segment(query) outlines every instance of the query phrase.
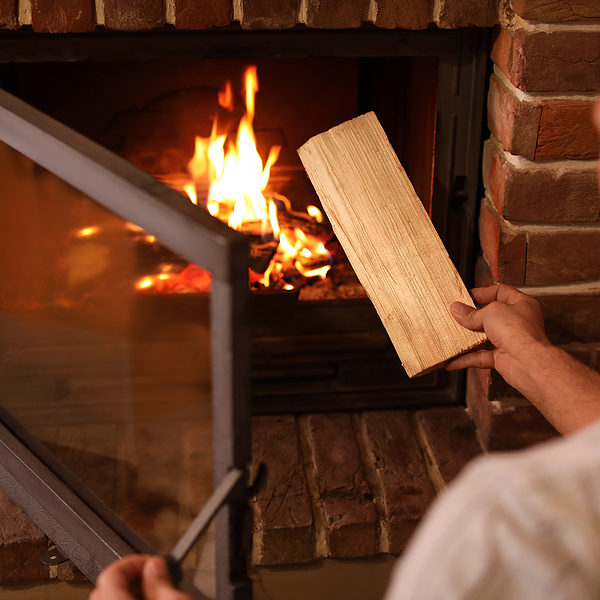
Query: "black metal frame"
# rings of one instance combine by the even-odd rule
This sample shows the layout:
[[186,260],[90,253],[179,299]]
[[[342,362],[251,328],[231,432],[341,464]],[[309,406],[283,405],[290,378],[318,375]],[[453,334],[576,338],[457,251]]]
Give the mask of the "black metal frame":
[[[209,270],[213,276],[211,298],[212,386],[214,430],[214,477],[217,484],[232,467],[245,469],[250,460],[249,386],[249,292],[247,283],[248,247],[245,237],[192,205],[179,195],[129,163],[0,89],[0,139],[126,220],[134,222],[155,235],[167,246],[191,262]],[[28,514],[89,579],[94,581],[99,571],[116,558],[132,552],[153,552],[151,548],[93,495],[62,465],[3,410],[0,415],[0,485]],[[218,598],[249,596],[250,589],[246,574],[245,555],[238,526],[247,508],[243,485],[219,516],[217,528]],[[197,598],[203,597],[197,590],[189,588]]]

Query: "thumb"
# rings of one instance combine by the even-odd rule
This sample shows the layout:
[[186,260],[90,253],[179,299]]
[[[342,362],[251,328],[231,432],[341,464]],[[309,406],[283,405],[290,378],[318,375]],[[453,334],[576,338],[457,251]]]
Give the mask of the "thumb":
[[476,316],[478,311],[474,308],[460,302],[453,302],[450,307],[451,314],[458,323],[464,327],[471,330],[476,330],[480,328],[481,324],[477,322]]
[[145,563],[142,574],[142,587],[145,600],[177,600],[182,597],[179,591],[174,588],[167,566],[163,558],[157,557],[152,557]]

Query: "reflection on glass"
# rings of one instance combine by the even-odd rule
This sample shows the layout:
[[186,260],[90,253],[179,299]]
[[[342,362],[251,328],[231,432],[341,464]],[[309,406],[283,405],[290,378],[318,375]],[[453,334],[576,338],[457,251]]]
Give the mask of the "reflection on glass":
[[147,276],[162,281],[184,270],[188,265],[138,228],[124,221],[3,143],[0,150],[0,396],[4,405],[68,465],[75,474],[160,552],[168,552],[212,491],[212,443],[210,389],[210,338],[208,312],[210,276],[194,267],[196,275],[206,278],[206,293],[180,294],[175,286],[170,294],[154,294],[142,284]]

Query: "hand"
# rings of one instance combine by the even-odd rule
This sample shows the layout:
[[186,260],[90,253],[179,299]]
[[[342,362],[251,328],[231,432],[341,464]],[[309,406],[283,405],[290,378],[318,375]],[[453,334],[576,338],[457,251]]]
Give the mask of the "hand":
[[189,595],[174,588],[171,581],[165,562],[162,558],[142,555],[131,555],[117,561],[106,568],[98,577],[95,587],[88,600],[192,600]]
[[485,288],[476,288],[471,291],[474,301],[484,307],[475,309],[459,302],[453,303],[450,308],[455,320],[467,329],[485,332],[494,348],[490,350],[480,350],[463,355],[449,362],[446,366],[447,371],[469,367],[486,368],[495,368],[511,386],[519,388],[520,364],[542,345],[551,345],[545,334],[542,312],[538,301],[510,286],[500,284]]

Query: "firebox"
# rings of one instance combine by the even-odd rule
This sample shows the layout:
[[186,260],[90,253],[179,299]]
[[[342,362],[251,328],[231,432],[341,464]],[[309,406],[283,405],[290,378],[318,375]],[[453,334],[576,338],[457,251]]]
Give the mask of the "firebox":
[[[19,125],[4,133],[0,167],[12,198],[2,206],[0,261],[8,277],[1,302],[3,330],[23,352],[14,351],[1,379],[7,407],[46,444],[43,450],[15,423],[12,428],[29,449],[51,461],[47,447],[70,463],[135,431],[139,444],[118,449],[97,467],[119,474],[121,489],[79,474],[90,488],[156,546],[165,531],[144,529],[136,520],[137,494],[127,469],[143,480],[142,461],[161,465],[164,486],[155,499],[156,514],[178,513],[169,487],[170,463],[152,442],[180,445],[185,461],[200,453],[214,452],[215,464],[206,471],[206,482],[248,462],[248,414],[450,404],[461,402],[461,376],[437,371],[409,381],[374,310],[343,255],[296,156],[296,148],[313,135],[363,112],[375,110],[459,271],[468,284],[472,263],[487,43],[485,32],[472,30],[408,32],[374,30],[332,31],[240,32],[235,27],[201,33],[98,34],[69,37],[14,34],[2,39],[3,87],[46,115],[4,98],[2,108],[9,124],[13,114],[36,130],[34,144],[14,142],[29,131]],[[217,545],[227,556],[226,585],[244,570],[240,519],[242,491],[224,518],[225,532]],[[112,515],[106,519],[134,549],[147,548]],[[66,422],[73,432],[84,423],[86,433],[73,444],[54,432]],[[188,424],[212,416],[215,424],[196,432]],[[190,513],[210,490],[210,482],[184,510]],[[76,160],[60,163],[64,147],[75,147]],[[251,214],[238,219],[237,193]],[[94,558],[102,565],[121,550]],[[231,191],[255,179],[255,188]],[[77,487],[88,505],[99,506]],[[76,131],[69,133],[45,114]],[[93,434],[99,445],[85,446]],[[97,563],[86,571],[93,579]],[[172,541],[179,524],[166,537]]]

